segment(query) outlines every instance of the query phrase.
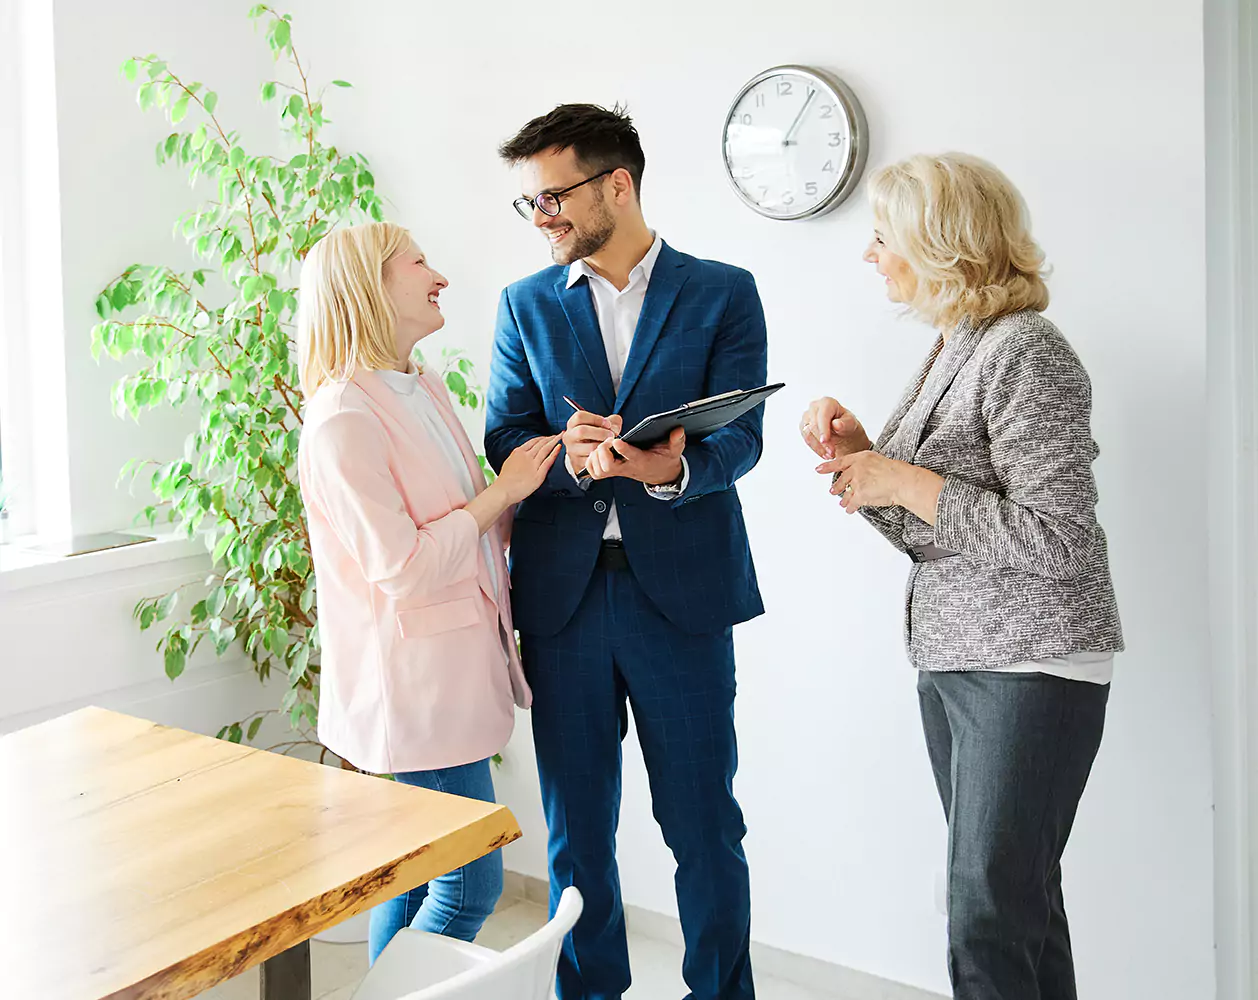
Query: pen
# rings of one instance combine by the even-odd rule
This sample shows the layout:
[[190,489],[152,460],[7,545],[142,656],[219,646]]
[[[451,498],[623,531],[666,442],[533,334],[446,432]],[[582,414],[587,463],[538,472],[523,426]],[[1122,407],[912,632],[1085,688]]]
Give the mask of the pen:
[[[568,396],[564,395],[561,398],[576,412],[581,412],[585,409]],[[589,473],[586,468],[582,468],[577,474],[577,479],[583,479],[588,477]],[[625,461],[624,457],[617,452],[613,447],[611,450],[614,457],[620,461]],[[584,411],[588,413],[593,411]]]

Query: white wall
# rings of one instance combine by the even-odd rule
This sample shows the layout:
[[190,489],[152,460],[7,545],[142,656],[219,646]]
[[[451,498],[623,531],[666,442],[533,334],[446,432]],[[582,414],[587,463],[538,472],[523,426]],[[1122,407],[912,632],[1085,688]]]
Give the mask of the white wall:
[[[1073,341],[1094,376],[1102,506],[1130,650],[1119,662],[1107,737],[1077,824],[1066,873],[1083,994],[1109,1000],[1206,997],[1212,994],[1211,820],[1204,527],[1173,496],[1175,457],[1194,451],[1204,406],[1203,131],[1200,3],[1172,0],[1155,5],[1073,0],[1049,5],[823,2],[641,2],[628,9],[596,6],[548,19],[509,5],[376,5],[370,31],[354,31],[334,3],[295,3],[296,37],[321,72],[355,82],[333,110],[342,144],[372,156],[380,186],[450,280],[446,336],[486,358],[497,293],[506,282],[549,263],[541,239],[510,212],[516,187],[494,158],[494,145],[530,117],[564,100],[629,101],[649,157],[643,196],[649,221],[678,248],[749,267],[756,275],[770,323],[770,376],[789,385],[767,408],[765,457],[742,490],[769,614],[739,630],[741,770],[737,789],[747,815],[758,940],[944,992],[943,919],[933,906],[945,835],[918,728],[913,681],[900,646],[898,616],[906,565],[863,525],[843,518],[817,481],[793,430],[800,410],[816,394],[837,394],[876,428],[929,341],[927,330],[897,318],[859,257],[871,224],[859,201],[816,223],[768,223],[739,206],[720,173],[720,120],[739,84],[775,62],[813,63],[839,72],[860,94],[871,124],[873,165],[919,150],[962,149],[992,158],[1023,188],[1054,269],[1052,317]],[[673,912],[671,866],[651,819],[640,760],[630,751],[621,832],[622,877],[627,902]],[[530,833],[508,862],[532,875],[544,872],[544,850],[526,734],[520,734],[498,784]]]
[[174,685],[164,675],[162,658],[154,648],[160,632],[141,633],[130,615],[136,601],[186,585],[196,586],[208,572],[208,558],[188,542],[163,542],[150,549],[138,545],[126,551],[79,557],[74,562],[15,569],[0,560],[0,634],[5,637],[0,659],[0,733],[22,728],[91,704],[210,734],[250,711],[268,706],[268,698],[242,654],[217,661],[210,646],[201,649]]
[[203,4],[185,8],[147,0],[110,4],[57,0],[55,7],[58,136],[60,157],[66,389],[68,408],[71,518],[75,531],[102,531],[128,524],[140,505],[114,484],[119,470],[129,458],[152,456],[168,460],[181,454],[185,436],[196,422],[167,410],[152,411],[138,424],[115,421],[110,412],[110,387],[127,369],[105,356],[98,366],[90,355],[90,330],[98,320],[93,306],[100,288],[133,262],[191,268],[194,260],[181,236],[171,235],[175,221],[184,212],[215,196],[214,185],[201,182],[193,192],[178,165],[157,166],[153,147],[172,130],[159,108],[143,114],[136,103],[136,87],[118,73],[124,58],[158,53],[185,82],[200,81],[219,94],[218,117],[249,140],[257,139],[260,152],[274,146],[273,106],[264,110],[258,96],[259,84],[275,70],[263,36],[253,31],[243,4]]
[[1215,774],[1215,906],[1218,996],[1239,997],[1253,992],[1258,960],[1258,682],[1258,567],[1258,374],[1258,239],[1258,94],[1251,85],[1258,55],[1258,11],[1243,0],[1206,0],[1204,5],[1207,174],[1207,255],[1209,428],[1210,616]]
[[[944,856],[944,829],[918,730],[913,680],[900,646],[898,614],[906,565],[861,523],[843,518],[814,475],[793,430],[801,408],[819,393],[837,394],[876,428],[929,341],[928,331],[897,318],[859,257],[871,224],[859,200],[814,224],[761,221],[737,202],[720,174],[720,121],[739,84],[778,62],[813,63],[839,72],[862,97],[873,134],[872,166],[918,150],[962,149],[992,158],[1023,188],[1054,269],[1052,317],[1073,341],[1094,376],[1102,506],[1130,650],[1119,662],[1108,732],[1068,855],[1066,879],[1083,995],[1119,1000],[1191,1000],[1212,996],[1211,806],[1204,530],[1181,466],[1197,449],[1204,410],[1203,133],[1200,3],[1174,0],[1138,7],[1120,0],[1063,0],[1053,5],[798,0],[637,4],[543,13],[504,2],[439,6],[384,1],[354,15],[328,0],[296,0],[295,41],[316,76],[355,82],[329,105],[341,144],[371,156],[380,187],[450,280],[445,338],[486,359],[499,288],[549,261],[540,238],[510,210],[516,190],[493,148],[527,119],[564,100],[629,101],[649,156],[643,195],[649,221],[680,249],[749,267],[756,275],[770,323],[770,376],[789,385],[767,408],[765,458],[741,488],[769,614],[739,630],[741,761],[738,792],[748,818],[757,940],[944,993],[943,922],[933,903]],[[156,49],[216,85],[224,112],[252,95],[269,62],[238,5],[181,6],[138,0],[104,6],[66,0],[57,3],[67,323],[85,354],[68,351],[76,522],[115,525],[128,508],[102,492],[136,444],[106,422],[108,372],[84,362],[93,291],[121,265],[160,254],[185,193],[175,175],[150,167],[159,121],[140,116],[115,71],[125,53]],[[651,819],[640,761],[630,748],[621,827],[622,878],[628,903],[673,912],[670,862]],[[508,854],[512,868],[543,874],[544,840],[524,718],[498,785],[529,835]],[[64,647],[48,669],[85,669]],[[165,448],[162,428],[140,432]]]

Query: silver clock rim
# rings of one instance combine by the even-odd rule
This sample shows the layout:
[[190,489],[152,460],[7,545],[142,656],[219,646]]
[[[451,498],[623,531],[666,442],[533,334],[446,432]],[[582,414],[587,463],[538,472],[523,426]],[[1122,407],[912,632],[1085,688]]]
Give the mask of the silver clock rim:
[[[835,209],[849,197],[857,186],[866,164],[868,149],[868,125],[862,108],[853,91],[835,75],[825,70],[794,64],[783,64],[760,72],[740,88],[730,105],[723,122],[721,138],[722,164],[727,181],[740,201],[765,218],[777,221],[793,221],[818,217]],[[729,156],[727,138],[729,125],[736,109],[750,90],[767,79],[786,73],[802,76],[832,91],[847,122],[851,141],[851,149],[838,182],[826,197],[810,208],[790,215],[766,212],[742,190],[733,177]]]

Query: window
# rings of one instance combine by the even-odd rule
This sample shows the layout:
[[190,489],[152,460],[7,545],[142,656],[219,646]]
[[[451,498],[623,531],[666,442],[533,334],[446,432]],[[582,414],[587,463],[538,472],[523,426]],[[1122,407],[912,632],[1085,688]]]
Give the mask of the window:
[[58,162],[52,5],[26,0],[0,0],[0,92],[7,96],[0,104],[0,471],[10,502],[9,533],[67,534],[70,498],[66,414],[65,332],[62,313]]

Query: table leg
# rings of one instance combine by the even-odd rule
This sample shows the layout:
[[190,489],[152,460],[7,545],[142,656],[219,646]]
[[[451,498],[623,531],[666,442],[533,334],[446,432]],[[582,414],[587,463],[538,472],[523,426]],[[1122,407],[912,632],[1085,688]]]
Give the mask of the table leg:
[[305,941],[264,962],[261,968],[261,1000],[311,1000],[310,941]]

